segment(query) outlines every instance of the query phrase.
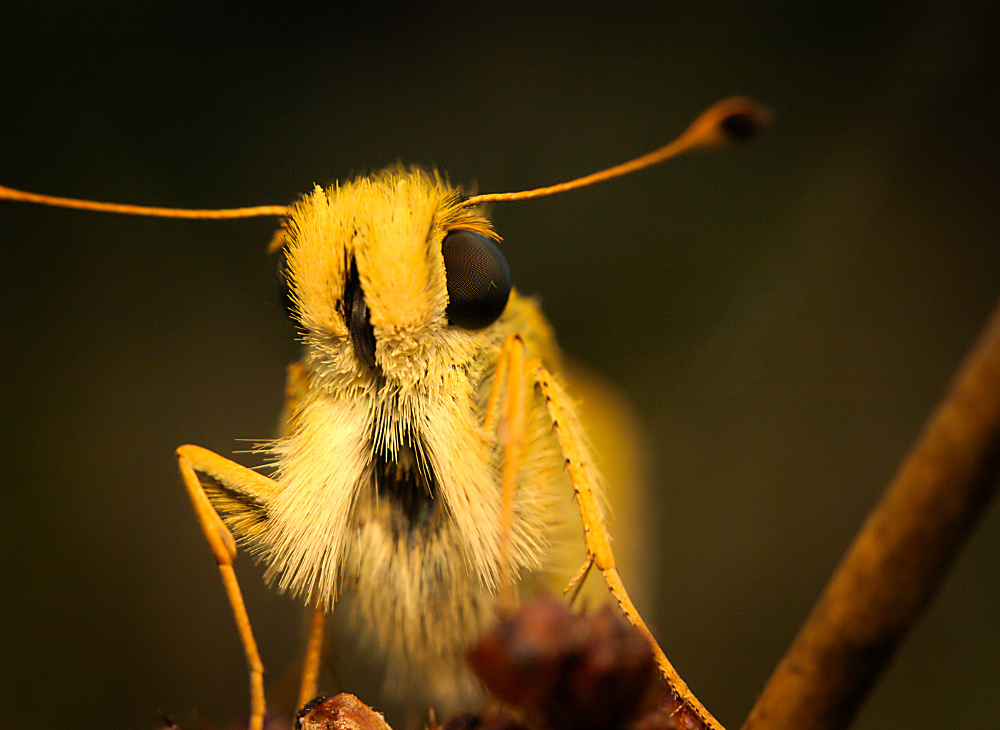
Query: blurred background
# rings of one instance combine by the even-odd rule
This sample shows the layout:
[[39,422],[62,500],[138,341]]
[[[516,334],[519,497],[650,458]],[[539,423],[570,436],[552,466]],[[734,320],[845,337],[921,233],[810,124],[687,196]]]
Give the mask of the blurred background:
[[[566,351],[618,385],[634,405],[650,450],[652,559],[645,568],[654,600],[650,620],[683,678],[727,727],[738,727],[856,529],[905,453],[1000,294],[997,107],[1000,76],[1000,12],[995,2],[792,3],[536,5],[525,14],[477,3],[395,8],[342,4],[318,15],[297,7],[25,2],[5,9],[0,78],[0,184],[59,195],[166,206],[217,207],[289,202],[305,190],[400,160],[439,167],[455,182],[499,192],[556,182],[625,160],[663,144],[717,97],[753,94],[775,108],[778,126],[751,145],[727,154],[693,156],[588,190],[495,208],[494,219],[519,288],[539,295]],[[265,219],[223,223],[148,220],[3,204],[0,209],[3,244],[2,519],[0,538],[0,727],[28,727],[46,720],[100,728],[154,728],[161,710],[191,728],[197,713],[218,724],[244,714],[247,694],[243,659],[219,581],[176,471],[173,449],[189,441],[228,455],[274,433],[286,367],[297,351],[274,284],[275,262],[262,253],[275,224]],[[972,538],[948,582],[861,713],[856,727],[996,726],[1000,672],[1000,516],[994,508]],[[295,604],[262,588],[257,570],[245,555],[238,567],[272,683],[291,667],[302,647]]]

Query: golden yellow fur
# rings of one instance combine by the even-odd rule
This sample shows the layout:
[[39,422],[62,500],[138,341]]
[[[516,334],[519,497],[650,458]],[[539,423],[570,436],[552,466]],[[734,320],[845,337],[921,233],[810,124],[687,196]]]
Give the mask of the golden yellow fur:
[[[384,657],[389,684],[444,710],[476,691],[463,666],[462,652],[493,618],[500,574],[500,445],[498,435],[483,429],[484,412],[502,343],[510,332],[522,335],[527,355],[558,371],[558,353],[551,332],[535,302],[514,292],[497,322],[477,332],[449,326],[445,311],[449,301],[441,242],[448,230],[463,228],[489,233],[488,222],[461,204],[460,194],[434,174],[393,168],[376,175],[308,194],[295,208],[287,224],[288,277],[305,345],[302,398],[290,416],[289,433],[270,448],[277,464],[274,489],[238,497],[206,490],[236,535],[250,540],[268,566],[268,576],[282,589],[333,610],[345,590],[360,637]],[[558,564],[559,546],[575,542],[574,569],[582,557],[571,489],[547,413],[536,392],[529,406],[524,450],[518,474],[510,548],[512,568],[526,586]],[[433,516],[416,528],[399,526],[387,502],[371,486],[374,459],[411,459],[432,474],[437,488]],[[342,303],[352,259],[370,312],[376,344],[376,369],[359,362],[350,339]],[[562,568],[558,580],[565,583],[572,571]]]

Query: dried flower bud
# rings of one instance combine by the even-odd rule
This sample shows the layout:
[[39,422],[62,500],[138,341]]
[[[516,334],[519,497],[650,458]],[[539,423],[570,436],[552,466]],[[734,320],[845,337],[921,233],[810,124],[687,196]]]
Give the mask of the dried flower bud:
[[504,619],[481,639],[469,654],[470,664],[489,690],[502,701],[519,707],[531,721],[550,730],[594,730],[624,727],[637,712],[655,685],[655,663],[647,640],[609,605],[591,616],[573,614],[561,602],[542,596],[528,603],[514,616]]
[[306,704],[297,714],[294,726],[295,730],[391,730],[381,714],[373,710],[359,700],[353,695],[342,693],[331,698],[319,697]]

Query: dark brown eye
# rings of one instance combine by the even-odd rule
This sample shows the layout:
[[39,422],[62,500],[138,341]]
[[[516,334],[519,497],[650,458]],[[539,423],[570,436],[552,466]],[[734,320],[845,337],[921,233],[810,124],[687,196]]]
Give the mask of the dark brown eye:
[[446,312],[450,324],[465,329],[474,330],[483,329],[497,320],[506,306],[511,288],[511,277],[508,265],[503,255],[492,239],[469,230],[454,230],[446,234],[442,243],[442,252],[444,260],[449,301]]

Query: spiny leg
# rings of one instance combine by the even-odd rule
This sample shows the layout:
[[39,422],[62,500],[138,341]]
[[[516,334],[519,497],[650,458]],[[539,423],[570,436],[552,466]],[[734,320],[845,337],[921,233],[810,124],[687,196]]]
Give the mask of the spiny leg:
[[588,575],[594,563],[593,559],[588,557],[571,579],[564,590],[564,594],[569,594],[569,601],[571,606],[575,605],[581,591]]
[[[501,474],[500,571],[501,586],[500,604],[503,609],[511,609],[515,604],[514,578],[510,552],[510,545],[513,526],[514,497],[527,420],[527,375],[524,365],[524,343],[518,335],[512,334],[505,339],[499,356],[485,418],[485,426],[491,430],[496,427],[503,454],[503,462]],[[500,413],[498,422],[496,413],[498,408]]]
[[264,671],[243,599],[233,567],[233,561],[236,555],[236,544],[234,538],[211,503],[198,476],[198,472],[206,474],[221,483],[231,487],[246,486],[248,491],[269,490],[270,480],[253,471],[200,447],[185,444],[177,449],[179,468],[202,529],[219,569],[243,646],[249,671],[251,703],[249,730],[262,730],[266,708],[263,678]]
[[322,656],[325,621],[326,614],[321,601],[316,600],[314,595],[312,611],[312,617],[298,700],[298,709],[317,696],[317,683]]
[[520,339],[519,335],[513,334],[507,336],[502,344],[501,350],[498,356],[489,397],[486,406],[483,427],[488,432],[492,432],[496,427],[499,416],[500,404],[508,371],[510,351]]
[[[311,612],[310,631],[304,659],[298,699],[298,709],[317,696],[317,685],[322,659],[326,615],[323,605],[316,592],[318,587],[314,586],[313,593],[310,598]],[[308,373],[302,363],[294,362],[288,366],[285,391],[285,404],[282,416],[282,435],[289,433],[292,429],[294,421],[298,418],[300,405],[308,392],[309,384]],[[283,246],[285,230],[281,229],[275,235],[275,241],[279,241]]]
[[542,391],[573,486],[582,520],[587,556],[584,565],[571,582],[570,589],[577,588],[592,563],[597,566],[626,617],[645,635],[651,646],[661,673],[672,691],[706,726],[715,730],[723,730],[722,726],[698,700],[678,674],[660,647],[630,599],[617,570],[611,546],[611,541],[597,496],[599,478],[587,446],[583,430],[568,395],[538,360],[527,360],[524,367],[532,372]]

